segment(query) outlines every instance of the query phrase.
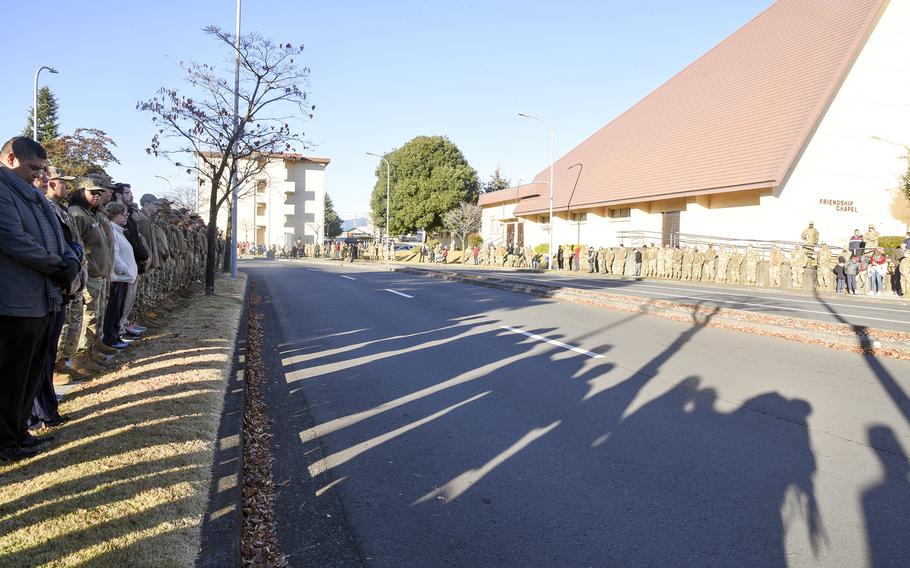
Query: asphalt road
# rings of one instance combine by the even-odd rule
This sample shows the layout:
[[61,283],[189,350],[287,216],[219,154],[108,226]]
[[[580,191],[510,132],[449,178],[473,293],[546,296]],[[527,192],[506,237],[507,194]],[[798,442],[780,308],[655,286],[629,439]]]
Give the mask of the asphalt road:
[[263,314],[270,381],[267,397],[273,424],[280,539],[295,566],[701,566],[906,566],[910,553],[910,464],[910,364],[636,314],[613,312],[486,288],[349,265],[255,261],[243,265],[263,302],[252,309]]
[[783,289],[760,289],[751,287],[650,279],[646,280],[597,274],[557,272],[533,273],[508,270],[473,268],[469,265],[440,265],[420,264],[415,266],[419,268],[455,271],[493,276],[526,282],[537,282],[552,285],[631,295],[653,299],[710,305],[761,313],[892,330],[910,332],[910,300],[895,296],[856,296],[836,295],[829,292],[820,293],[794,292]]

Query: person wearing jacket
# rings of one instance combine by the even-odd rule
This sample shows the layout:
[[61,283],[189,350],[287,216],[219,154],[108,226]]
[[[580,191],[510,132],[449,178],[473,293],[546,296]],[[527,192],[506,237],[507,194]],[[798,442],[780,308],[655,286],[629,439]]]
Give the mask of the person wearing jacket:
[[36,447],[50,438],[34,438],[27,432],[26,425],[44,370],[54,314],[62,309],[64,288],[68,289],[79,275],[80,264],[75,255],[66,245],[56,216],[45,198],[32,184],[45,169],[47,154],[41,145],[27,137],[14,137],[0,147],[0,283],[4,292],[0,297],[0,461],[13,461],[33,456],[37,453]]
[[888,259],[881,247],[877,247],[871,257],[869,263],[869,295],[881,295],[881,293],[888,269]]
[[89,178],[78,178],[75,190],[70,196],[69,212],[75,223],[83,243],[88,277],[83,296],[83,327],[76,355],[71,361],[72,367],[78,372],[85,374],[92,374],[104,371],[107,357],[119,351],[101,343],[101,335],[108,284],[113,265],[112,258],[113,244],[106,234],[105,227],[97,217],[102,195],[107,191],[96,180]]
[[[124,233],[132,248],[139,275],[143,275],[150,265],[150,256],[147,245],[138,227],[138,211],[134,203],[131,187],[128,183],[117,183],[115,191],[116,199],[127,207],[127,218]],[[120,324],[120,336],[128,335],[135,339],[146,329],[135,322],[130,320],[130,316],[136,303],[138,293],[139,277],[129,286]]]
[[128,290],[135,281],[138,275],[138,269],[132,246],[124,234],[125,227],[127,223],[127,208],[124,204],[117,202],[111,202],[105,207],[105,212],[111,223],[113,235],[113,269],[111,276],[110,296],[103,320],[103,342],[107,345],[121,350],[129,345],[122,341],[120,333],[120,324],[126,304]]
[[861,262],[858,255],[853,255],[846,263],[844,270],[846,277],[847,293],[851,295],[856,295],[856,282],[857,274],[861,271],[862,267]]

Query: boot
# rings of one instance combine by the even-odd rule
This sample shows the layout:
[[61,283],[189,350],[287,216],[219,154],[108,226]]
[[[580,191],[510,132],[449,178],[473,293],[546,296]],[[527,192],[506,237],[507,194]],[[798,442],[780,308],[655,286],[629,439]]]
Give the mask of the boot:
[[109,356],[94,350],[90,350],[87,354],[87,357],[91,359],[94,363],[105,368],[109,368],[115,366],[114,357],[116,356]]
[[71,362],[72,369],[79,373],[88,377],[92,377],[106,373],[107,369],[96,362],[86,354],[81,354],[72,359]]
[[77,383],[81,381],[81,376],[77,373],[62,360],[60,360],[54,365],[52,381],[56,385],[64,385]]
[[107,345],[100,341],[95,341],[93,348],[96,351],[106,355],[114,355],[120,352],[119,350],[113,347]]

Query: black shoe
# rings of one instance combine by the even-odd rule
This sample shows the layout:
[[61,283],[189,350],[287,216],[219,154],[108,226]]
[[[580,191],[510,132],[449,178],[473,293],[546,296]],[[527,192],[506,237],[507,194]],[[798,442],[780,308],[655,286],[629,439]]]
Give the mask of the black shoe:
[[56,419],[48,421],[44,421],[44,426],[50,428],[58,427],[70,421],[70,417],[65,415],[59,415]]
[[54,436],[49,436],[35,437],[30,434],[26,433],[25,437],[21,438],[18,443],[24,448],[34,448],[40,445],[48,442],[54,439]]
[[4,461],[11,462],[35,456],[39,453],[37,450],[17,446],[13,446],[15,447],[0,449],[0,461]]

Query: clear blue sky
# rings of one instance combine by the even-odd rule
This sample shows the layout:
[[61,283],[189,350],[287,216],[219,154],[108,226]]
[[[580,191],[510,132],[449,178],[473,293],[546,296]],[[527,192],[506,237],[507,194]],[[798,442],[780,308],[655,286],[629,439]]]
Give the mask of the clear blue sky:
[[[419,135],[445,135],[457,144],[484,181],[498,165],[513,183],[529,180],[549,164],[549,134],[539,123],[517,117],[518,112],[537,114],[556,128],[557,154],[565,153],[773,3],[769,0],[605,1],[467,1],[307,2],[300,0],[245,0],[242,28],[285,42],[306,44],[304,64],[311,68],[310,99],[317,105],[315,119],[306,123],[306,134],[312,145],[307,154],[332,158],[326,174],[327,190],[344,216],[367,211],[377,161],[364,152],[384,153]],[[6,13],[4,42],[8,46],[1,100],[0,138],[20,133],[31,101],[34,70],[42,64],[57,67],[59,75],[42,74],[41,84],[50,86],[58,97],[63,133],[82,126],[105,129],[117,142],[116,154],[122,163],[108,168],[116,179],[131,182],[138,193],[162,193],[168,185],[154,175],[169,177],[175,185],[192,185],[192,180],[164,160],[147,156],[144,151],[152,134],[151,118],[135,110],[136,102],[151,97],[160,86],[182,87],[179,60],[214,62],[231,74],[230,56],[199,30],[211,24],[234,30],[235,0],[128,2],[105,0],[46,0],[37,11],[22,4],[16,15]]]

